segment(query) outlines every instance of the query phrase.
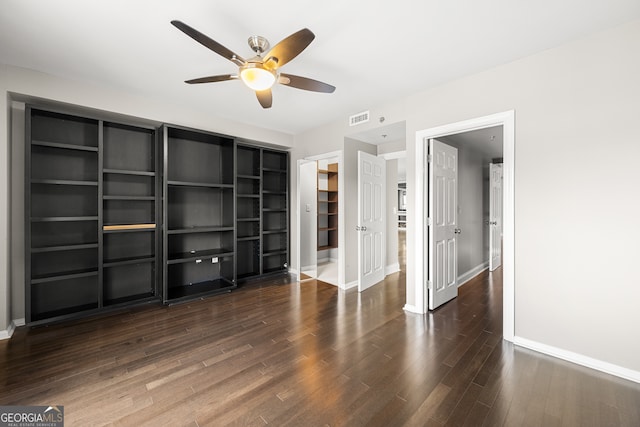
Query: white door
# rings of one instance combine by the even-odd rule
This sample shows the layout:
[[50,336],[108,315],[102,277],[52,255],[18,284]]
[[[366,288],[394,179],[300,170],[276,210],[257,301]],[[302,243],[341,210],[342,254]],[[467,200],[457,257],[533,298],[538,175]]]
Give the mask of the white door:
[[458,293],[457,280],[457,235],[461,232],[457,227],[457,205],[458,165],[457,149],[432,139],[429,142],[429,180],[428,235],[428,271],[429,309],[432,310],[456,297]]
[[386,164],[385,160],[364,152],[358,152],[358,224],[356,228],[358,235],[358,247],[359,265],[358,288],[360,292],[383,280],[385,276],[386,226],[385,212],[386,208]]
[[503,196],[502,186],[503,178],[503,173],[502,164],[496,164],[490,163],[490,202],[489,225],[490,247],[490,271],[493,271],[502,264],[501,248],[502,240],[502,216],[503,208],[502,204]]

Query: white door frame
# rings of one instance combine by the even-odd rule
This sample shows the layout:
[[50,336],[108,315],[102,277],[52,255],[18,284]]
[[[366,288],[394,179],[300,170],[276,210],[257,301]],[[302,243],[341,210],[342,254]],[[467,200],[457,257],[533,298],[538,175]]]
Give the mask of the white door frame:
[[423,130],[416,132],[415,146],[416,150],[414,191],[415,203],[414,210],[416,219],[412,222],[415,227],[414,265],[415,283],[407,283],[407,295],[414,294],[415,305],[406,304],[405,309],[421,313],[427,313],[427,279],[425,273],[424,262],[428,240],[426,236],[426,180],[427,176],[426,159],[426,145],[429,139],[464,132],[497,126],[503,126],[503,214],[503,335],[505,340],[513,342],[515,330],[515,310],[514,291],[515,287],[514,260],[515,235],[514,218],[515,207],[514,203],[515,117],[515,112],[512,110],[504,112]]
[[[343,151],[339,150],[312,156],[305,157],[302,161],[315,161],[330,158],[338,158],[339,167],[338,182],[338,269],[338,286],[342,289],[346,289],[345,280],[345,253],[344,249],[345,245],[344,236],[344,172],[344,164]],[[300,271],[300,223],[298,220],[296,225],[297,235],[297,240],[296,244],[298,249],[297,258],[298,263],[297,267]],[[300,178],[298,173],[296,185],[298,192],[300,191]],[[298,204],[299,206],[299,193],[298,194]],[[295,209],[300,209],[297,205]],[[299,212],[296,213],[299,217]]]

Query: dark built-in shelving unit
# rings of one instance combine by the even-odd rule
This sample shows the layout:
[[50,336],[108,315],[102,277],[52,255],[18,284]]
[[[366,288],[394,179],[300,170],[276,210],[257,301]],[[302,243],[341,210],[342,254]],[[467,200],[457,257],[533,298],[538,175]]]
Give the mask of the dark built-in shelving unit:
[[288,270],[289,246],[288,183],[288,153],[263,149],[262,154],[261,180],[262,184],[261,194],[262,198],[261,262],[262,274],[280,272]]
[[98,313],[124,306],[153,301],[172,303],[232,290],[237,286],[237,281],[287,271],[289,258],[288,153],[247,144],[237,144],[232,137],[170,125],[159,128],[134,119],[124,122],[63,109],[28,105],[26,109],[25,238],[26,322],[31,325]]
[[237,172],[236,179],[236,214],[237,232],[236,236],[237,254],[237,278],[241,280],[261,275],[261,258],[260,254],[261,248],[261,208],[262,204],[261,197],[261,149],[249,146],[238,145],[236,149],[236,168]]
[[250,146],[238,145],[236,152],[237,173],[236,177],[237,231],[237,279],[246,279],[268,274],[288,271],[289,248],[288,171],[288,153],[269,149]]
[[165,125],[163,129],[164,143],[164,192],[165,196],[164,213],[165,220],[163,297],[165,302],[169,303],[223,291],[228,291],[236,287],[235,278],[235,231],[234,140],[220,135],[189,129]]
[[[154,128],[118,124],[49,109],[26,106],[26,217],[26,319],[28,323],[50,321],[81,313],[97,311],[126,302],[148,300],[157,298],[156,249],[159,242],[155,226],[157,220],[156,139]],[[111,237],[105,228],[111,223],[126,226],[142,222],[147,223],[147,245],[142,247],[142,239],[129,239],[135,246]],[[144,194],[136,194],[139,188],[131,183],[123,184],[111,176],[134,176],[143,172],[146,181]]]

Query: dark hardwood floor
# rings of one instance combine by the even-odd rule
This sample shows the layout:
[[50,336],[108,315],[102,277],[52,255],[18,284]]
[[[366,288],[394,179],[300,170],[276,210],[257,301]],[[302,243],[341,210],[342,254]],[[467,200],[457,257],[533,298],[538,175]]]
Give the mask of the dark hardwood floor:
[[9,341],[0,342],[0,405],[64,405],[66,426],[108,425],[195,426],[213,425],[341,426],[441,426],[522,426],[640,426],[640,385],[514,346],[502,340],[502,302],[500,271],[483,275],[460,288],[460,297],[431,314],[419,315],[404,312],[406,275],[402,272],[388,276],[384,282],[362,293],[339,291],[336,287],[312,280],[300,284],[282,277],[248,285],[230,293],[176,306],[144,306],[106,316],[33,329],[20,328]]

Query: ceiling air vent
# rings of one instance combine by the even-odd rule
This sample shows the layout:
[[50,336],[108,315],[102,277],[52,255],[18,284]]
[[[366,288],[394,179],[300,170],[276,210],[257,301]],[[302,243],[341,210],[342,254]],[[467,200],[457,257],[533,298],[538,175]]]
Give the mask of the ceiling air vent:
[[349,126],[354,126],[365,123],[369,121],[370,112],[368,111],[363,111],[365,112],[358,113],[349,117]]

